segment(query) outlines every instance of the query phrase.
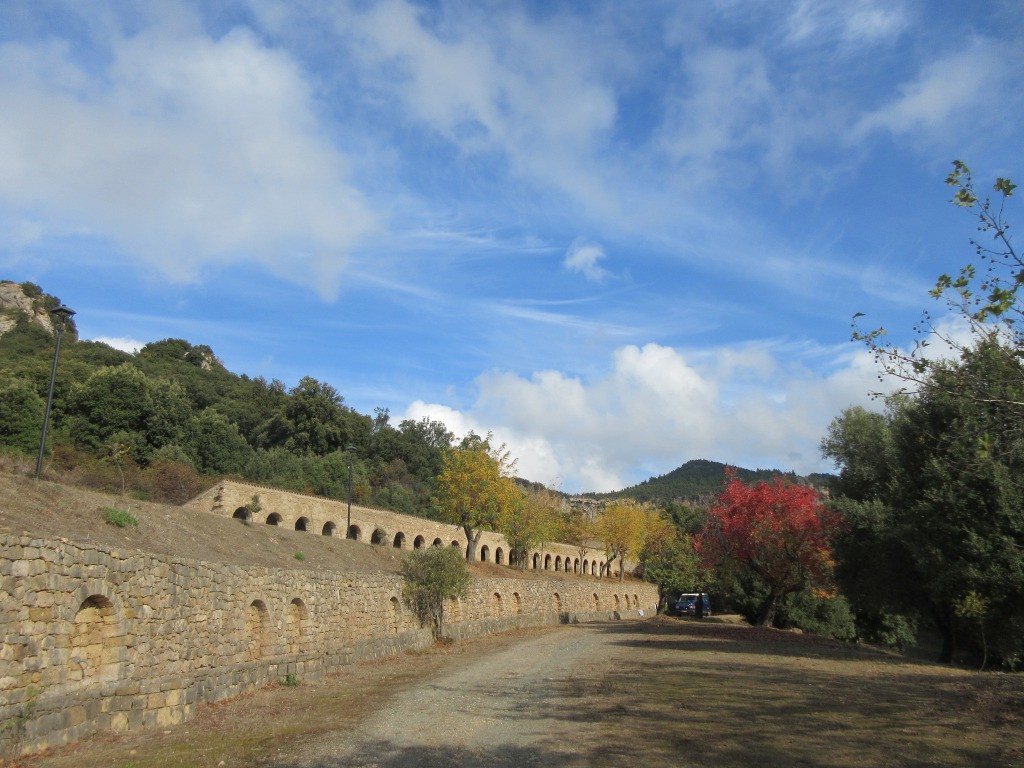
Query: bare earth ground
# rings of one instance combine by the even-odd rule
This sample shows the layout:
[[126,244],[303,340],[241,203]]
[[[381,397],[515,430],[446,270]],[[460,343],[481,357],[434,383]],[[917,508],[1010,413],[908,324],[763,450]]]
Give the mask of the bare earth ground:
[[146,768],[190,766],[301,768],[457,766],[888,766],[1024,766],[1024,681],[1018,676],[960,670],[785,632],[753,629],[721,618],[700,621],[659,617],[648,621],[575,625],[490,637],[353,667],[321,683],[267,689],[229,702],[205,707],[193,721],[173,728],[117,735],[105,734],[21,764],[41,768]]
[[[955,766],[1024,766],[1024,677],[956,669],[792,633],[746,627],[727,616],[700,621],[659,617],[647,621],[574,625],[489,637],[351,667],[321,682],[271,688],[227,702],[203,707],[195,719],[178,727],[100,735],[51,753],[5,764],[57,768],[201,766],[293,768],[455,766]],[[103,506],[124,506],[121,500],[0,472],[0,531],[94,540],[122,548],[174,553],[196,558],[289,567],[396,571],[401,557],[393,550],[194,513],[131,501],[139,528],[119,529],[101,523]],[[297,563],[293,552],[302,550],[308,559]],[[509,576],[512,570],[487,566]]]

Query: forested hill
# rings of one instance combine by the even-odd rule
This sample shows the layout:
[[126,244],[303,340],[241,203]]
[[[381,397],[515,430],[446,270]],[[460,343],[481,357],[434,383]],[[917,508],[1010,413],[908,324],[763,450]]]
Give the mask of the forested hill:
[[[664,475],[651,478],[637,485],[615,492],[593,495],[597,498],[607,499],[630,498],[640,501],[657,502],[683,502],[706,503],[723,488],[726,476],[727,464],[700,459],[690,461]],[[755,470],[733,467],[738,478],[746,482],[755,482],[781,476],[795,483],[822,488],[826,486],[830,476],[823,474],[814,474],[804,477],[791,472],[760,469]]]
[[[107,491],[126,491],[152,500],[180,503],[223,476],[334,498],[346,498],[351,463],[353,500],[412,514],[429,514],[433,480],[439,470],[442,452],[454,438],[441,422],[405,420],[393,425],[386,410],[367,416],[347,406],[342,395],[329,384],[306,376],[292,389],[279,381],[231,373],[220,363],[210,347],[174,338],[148,344],[134,355],[97,342],[79,340],[72,322],[64,334],[49,433],[46,470],[58,471],[80,484]],[[0,453],[35,458],[55,348],[49,312],[62,303],[35,284],[0,281]]]
[[[307,376],[291,389],[279,381],[231,373],[219,362],[211,348],[175,338],[152,342],[133,355],[99,342],[79,340],[72,321],[64,335],[50,425],[47,467],[73,476],[75,482],[103,490],[129,492],[158,501],[181,503],[225,475],[271,486],[340,499],[346,498],[351,462],[353,500],[411,514],[430,516],[434,479],[440,470],[442,453],[455,438],[442,423],[424,419],[393,424],[387,411],[379,409],[373,417],[355,412],[333,386]],[[27,460],[36,455],[54,349],[50,311],[62,303],[35,284],[0,281],[0,453],[15,454]],[[666,475],[600,498],[630,497],[646,501],[701,501],[721,489],[725,465],[708,461],[692,461]],[[775,472],[738,470],[744,479],[770,478]]]

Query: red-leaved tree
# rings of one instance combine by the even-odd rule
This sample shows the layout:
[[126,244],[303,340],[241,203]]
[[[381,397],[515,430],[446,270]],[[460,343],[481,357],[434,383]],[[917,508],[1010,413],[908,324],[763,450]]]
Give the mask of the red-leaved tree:
[[760,626],[770,625],[780,604],[786,595],[808,589],[826,590],[830,587],[833,563],[829,543],[838,521],[823,507],[819,493],[810,487],[796,485],[777,477],[773,481],[747,485],[733,476],[708,511],[707,521],[696,542],[696,546],[706,567],[746,569],[767,586],[768,596],[758,612],[756,623]]

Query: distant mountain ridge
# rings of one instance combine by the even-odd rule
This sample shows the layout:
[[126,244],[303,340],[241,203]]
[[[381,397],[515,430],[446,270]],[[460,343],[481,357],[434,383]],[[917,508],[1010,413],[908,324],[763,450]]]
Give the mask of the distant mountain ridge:
[[638,484],[621,490],[607,493],[583,494],[584,496],[599,499],[617,499],[628,498],[646,502],[652,501],[671,502],[705,503],[711,500],[724,486],[727,468],[732,467],[738,478],[748,483],[770,480],[778,475],[795,483],[820,488],[826,487],[832,475],[817,473],[806,476],[800,476],[793,472],[765,469],[752,470],[703,459],[688,461],[665,475],[653,477]]

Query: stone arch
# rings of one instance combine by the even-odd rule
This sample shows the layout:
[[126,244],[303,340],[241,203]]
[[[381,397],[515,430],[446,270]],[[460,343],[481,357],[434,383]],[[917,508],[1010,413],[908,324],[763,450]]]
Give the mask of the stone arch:
[[639,598],[637,594],[633,594],[633,600],[632,604],[633,608],[639,608]]
[[600,610],[600,599],[598,593],[593,593],[592,598],[593,596],[593,606],[595,611]]
[[518,615],[522,614],[523,610],[522,605],[522,600],[518,592],[514,592],[512,598],[512,607],[514,614]]
[[553,607],[556,612],[561,613],[562,609],[562,601],[561,597],[559,593],[555,592],[553,595]]
[[443,543],[441,539],[436,537],[433,541],[432,546],[435,547],[443,547]]
[[351,524],[348,529],[346,538],[351,540],[360,541],[362,538],[362,532],[359,526],[355,524]]
[[245,522],[251,522],[252,516],[251,511],[244,506],[241,506],[234,511],[232,518],[241,520]]
[[294,527],[296,531],[300,531],[307,532],[312,530],[312,524],[311,520],[307,517],[304,516],[297,519]]
[[573,558],[573,574],[580,574],[580,562],[579,558]]
[[547,554],[544,559],[544,570],[550,570],[551,568],[552,556],[549,554]]
[[387,534],[382,528],[377,528],[372,532],[370,543],[374,545],[385,545],[387,538]]
[[308,611],[304,602],[300,597],[294,597],[286,608],[285,621],[285,634],[288,645],[288,653],[294,654],[299,653],[306,632],[308,621]]
[[389,634],[398,634],[399,632],[401,617],[400,603],[397,597],[391,596],[389,600],[388,629]]
[[266,650],[266,643],[269,626],[269,613],[265,603],[259,599],[254,599],[247,608],[245,619],[245,632],[248,639],[247,656],[248,660],[255,660],[261,658]]
[[480,548],[480,562],[489,562],[490,551],[488,546],[486,544]]
[[460,542],[456,540],[451,541],[451,547],[460,549],[461,551],[462,546]]
[[422,535],[417,535],[415,539],[413,545],[414,549],[420,549],[424,547],[426,543],[426,538]]
[[534,553],[532,560],[532,569],[536,570],[540,569],[541,561],[541,557],[540,553]]
[[495,551],[495,563],[501,565],[505,564],[504,561],[504,553],[502,547],[497,547]]
[[613,610],[617,611],[620,610],[620,598],[618,594],[613,594]]
[[118,624],[117,611],[111,599],[101,594],[90,594],[82,600],[72,620],[68,667],[68,680],[76,682],[96,682],[118,679],[121,645],[118,641]]
[[499,619],[503,614],[503,607],[501,593],[495,592],[492,596],[492,616]]
[[583,575],[588,575],[589,571],[589,561],[586,559],[583,560],[582,571]]
[[400,531],[395,534],[393,541],[393,547],[401,549],[405,547],[406,539],[406,535]]
[[447,623],[456,623],[462,620],[462,608],[461,599],[457,598],[445,602],[446,620]]
[[554,570],[557,572],[562,570],[562,559],[560,555],[555,557]]
[[278,513],[272,513],[267,516],[266,521],[267,525],[279,526],[283,521],[282,516]]
[[327,521],[324,525],[322,529],[322,535],[332,537],[336,535],[337,529],[337,525],[332,521]]

